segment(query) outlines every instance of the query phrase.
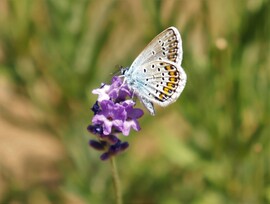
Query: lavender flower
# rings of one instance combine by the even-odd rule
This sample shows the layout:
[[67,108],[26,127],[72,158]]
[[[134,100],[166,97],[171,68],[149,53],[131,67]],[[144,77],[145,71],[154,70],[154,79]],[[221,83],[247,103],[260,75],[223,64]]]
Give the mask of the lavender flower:
[[112,80],[112,84],[110,85],[102,84],[100,88],[92,90],[92,93],[98,95],[98,99],[91,109],[94,113],[92,120],[92,124],[87,127],[88,131],[97,136],[97,140],[90,140],[89,144],[92,148],[105,152],[100,156],[101,160],[106,160],[113,156],[118,154],[128,148],[129,144],[127,142],[123,142],[119,139],[118,134],[121,133],[126,136],[128,136],[131,129],[138,131],[140,130],[138,119],[144,115],[143,110],[134,107],[136,103],[131,100],[133,93],[125,83],[124,85],[122,81],[119,77],[115,76]]

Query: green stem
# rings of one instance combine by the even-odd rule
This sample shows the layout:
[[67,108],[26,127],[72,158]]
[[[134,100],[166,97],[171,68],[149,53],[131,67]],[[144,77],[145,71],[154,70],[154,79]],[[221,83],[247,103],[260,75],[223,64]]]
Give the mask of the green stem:
[[121,191],[120,182],[117,168],[115,160],[115,157],[114,156],[110,158],[111,167],[113,179],[115,194],[116,200],[116,204],[122,204],[122,200]]

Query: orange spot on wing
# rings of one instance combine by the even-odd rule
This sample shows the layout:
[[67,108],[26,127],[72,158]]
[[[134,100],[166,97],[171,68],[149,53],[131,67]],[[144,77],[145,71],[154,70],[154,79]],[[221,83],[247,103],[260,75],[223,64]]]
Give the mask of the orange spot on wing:
[[166,84],[168,88],[173,89],[175,86],[175,84],[170,82],[166,82],[168,83]]
[[172,82],[177,82],[178,80],[178,78],[174,77],[169,77],[169,81]]
[[159,97],[162,101],[163,100],[165,99],[165,95],[162,93],[160,93]]
[[174,69],[172,67],[171,65],[167,65],[166,67],[165,65],[165,69],[169,71]]
[[169,74],[171,76],[177,76],[177,72],[175,71],[170,71]]

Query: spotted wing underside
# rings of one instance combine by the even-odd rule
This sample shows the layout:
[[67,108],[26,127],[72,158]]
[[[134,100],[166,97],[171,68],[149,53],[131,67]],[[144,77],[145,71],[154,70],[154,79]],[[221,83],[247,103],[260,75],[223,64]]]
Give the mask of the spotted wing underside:
[[145,48],[134,61],[131,66],[131,68],[140,66],[148,62],[157,60],[164,61],[169,61],[180,65],[182,61],[182,57],[183,53],[182,48],[182,42],[180,34],[178,30],[174,27],[169,27],[154,38]]
[[185,86],[187,77],[181,66],[183,52],[182,49],[182,43],[179,31],[174,27],[169,27],[154,38],[145,48],[134,61],[131,66],[127,71],[125,75],[125,79],[130,88],[134,91],[151,114],[154,116],[155,112],[153,104],[155,103],[161,106],[166,106],[174,102],[178,98]]
[[137,79],[140,92],[138,95],[142,95],[148,100],[152,102],[156,103],[161,106],[166,106],[174,102],[178,98],[182,91],[185,85],[186,81],[186,75],[183,69],[178,65],[169,61],[162,61],[156,60],[158,61],[153,61],[143,65],[137,68],[136,72],[133,73],[139,77]]

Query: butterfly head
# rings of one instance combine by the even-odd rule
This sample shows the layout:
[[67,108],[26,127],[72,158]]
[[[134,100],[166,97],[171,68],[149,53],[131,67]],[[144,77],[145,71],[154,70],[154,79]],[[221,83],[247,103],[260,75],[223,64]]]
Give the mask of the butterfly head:
[[129,67],[121,67],[121,71],[120,69],[121,75],[125,75],[126,73],[129,69]]

